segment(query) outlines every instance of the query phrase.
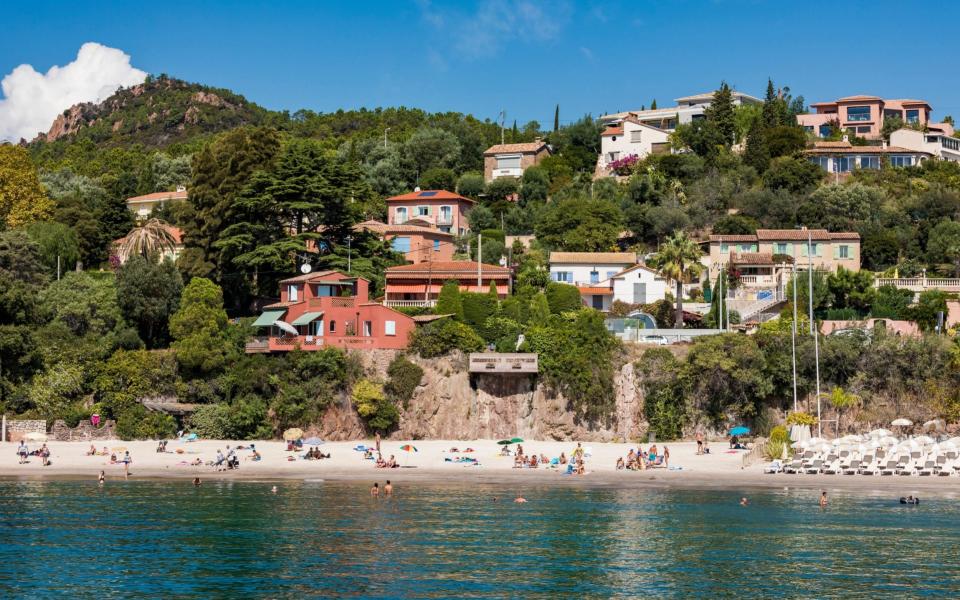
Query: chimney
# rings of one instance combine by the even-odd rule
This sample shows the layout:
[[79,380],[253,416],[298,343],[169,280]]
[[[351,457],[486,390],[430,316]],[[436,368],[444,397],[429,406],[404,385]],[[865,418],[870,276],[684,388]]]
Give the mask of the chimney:
[[846,143],[849,143],[849,138],[847,134],[844,134],[842,137],[842,141]]
[[182,185],[178,185],[176,188],[176,192],[186,192],[186,186]]
[[536,136],[534,140],[535,143],[539,143],[542,142],[542,138],[540,136]]
[[883,140],[882,143],[882,149],[886,150],[888,148],[888,144],[886,140]]

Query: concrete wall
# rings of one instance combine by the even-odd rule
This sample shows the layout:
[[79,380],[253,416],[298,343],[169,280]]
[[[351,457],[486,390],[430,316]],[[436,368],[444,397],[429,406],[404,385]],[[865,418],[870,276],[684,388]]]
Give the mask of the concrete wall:
[[6,422],[6,429],[4,433],[4,439],[9,442],[13,442],[17,443],[23,439],[26,434],[37,432],[42,433],[46,433],[46,420],[14,420],[8,419]]
[[79,423],[77,427],[73,428],[68,427],[63,420],[56,420],[53,426],[50,437],[52,440],[61,441],[91,441],[112,440],[117,439],[115,432],[115,422],[111,420],[106,420],[101,427],[95,428],[90,421],[86,420]]

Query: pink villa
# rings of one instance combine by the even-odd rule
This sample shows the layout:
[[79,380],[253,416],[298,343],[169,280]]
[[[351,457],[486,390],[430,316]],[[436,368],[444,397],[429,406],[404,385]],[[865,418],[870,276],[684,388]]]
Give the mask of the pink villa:
[[416,218],[417,224],[436,228],[442,232],[457,235],[464,235],[469,229],[467,214],[474,205],[474,201],[458,194],[443,190],[417,190],[413,192],[392,197],[386,199],[388,218],[388,225],[403,225]]
[[401,349],[407,347],[409,337],[415,326],[414,319],[389,307],[369,301],[369,281],[334,271],[322,271],[281,280],[280,301],[266,306],[252,325],[267,335],[261,335],[246,345],[246,353],[286,352],[297,348],[307,351],[333,346],[346,349]]
[[946,135],[952,135],[954,129],[947,123],[931,123],[930,118],[932,107],[925,100],[897,99],[885,99],[875,96],[858,95],[841,98],[835,101],[810,104],[816,113],[797,115],[798,124],[817,137],[828,137],[830,133],[830,123],[836,121],[843,130],[864,138],[879,139],[885,119],[898,117],[908,126],[916,126],[939,130],[949,129]]
[[391,267],[385,271],[386,284],[384,302],[386,306],[405,307],[430,307],[434,306],[444,283],[451,280],[458,280],[460,291],[488,293],[492,281],[500,299],[509,295],[512,271],[504,267],[467,261],[452,261],[450,262],[431,262]]
[[402,254],[409,263],[418,263],[436,261],[452,261],[455,250],[454,235],[440,230],[419,219],[412,219],[403,224],[393,225],[371,220],[356,224],[355,229],[371,231],[390,242],[393,250]]

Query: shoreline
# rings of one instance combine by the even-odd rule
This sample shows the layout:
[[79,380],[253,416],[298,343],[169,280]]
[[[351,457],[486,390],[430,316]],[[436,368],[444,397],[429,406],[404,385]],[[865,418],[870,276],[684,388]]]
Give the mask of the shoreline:
[[[876,476],[850,475],[763,474],[763,462],[742,469],[742,452],[733,452],[716,443],[710,445],[715,454],[697,455],[695,442],[668,443],[673,471],[661,468],[641,471],[615,470],[616,460],[636,444],[585,443],[587,473],[581,476],[561,474],[557,468],[513,469],[513,458],[499,456],[500,447],[492,440],[457,441],[419,440],[410,442],[387,440],[380,445],[385,458],[393,453],[404,468],[378,469],[353,447],[373,443],[369,440],[324,443],[319,448],[333,457],[317,461],[299,459],[300,452],[287,452],[285,443],[274,441],[253,441],[263,460],[252,462],[250,449],[239,450],[240,468],[234,471],[216,471],[210,466],[189,466],[183,463],[196,460],[211,461],[219,448],[249,446],[251,442],[204,440],[192,443],[175,440],[169,444],[167,453],[156,453],[157,441],[107,442],[108,449],[130,449],[132,460],[129,481],[201,480],[205,482],[235,481],[367,483],[389,479],[402,484],[446,485],[559,486],[605,489],[661,489],[765,491],[782,490],[820,490],[903,495],[914,493],[960,496],[960,477]],[[108,456],[86,456],[90,442],[49,442],[51,465],[43,468],[38,457],[30,457],[29,464],[18,465],[15,443],[0,443],[0,481],[95,480],[102,469],[109,482],[124,481],[123,464],[109,464]],[[577,442],[524,441],[524,450],[549,456],[570,455]],[[445,461],[462,455],[478,459],[480,467]],[[407,443],[417,447],[417,452],[404,452],[400,448]],[[474,452],[461,452],[469,446]],[[40,446],[30,443],[31,451]],[[98,451],[106,444],[99,442]]]

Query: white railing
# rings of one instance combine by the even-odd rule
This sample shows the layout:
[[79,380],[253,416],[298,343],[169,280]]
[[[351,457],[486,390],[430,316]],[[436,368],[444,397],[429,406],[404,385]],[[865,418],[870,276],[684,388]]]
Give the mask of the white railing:
[[436,300],[385,300],[383,305],[393,308],[409,308],[432,307],[436,306]]
[[960,290],[960,278],[938,278],[921,277],[917,278],[879,278],[875,279],[875,286],[880,287],[886,285],[891,285],[899,289],[907,289],[915,291],[932,290]]
[[757,301],[743,308],[740,312],[741,322],[746,322],[752,318],[763,313],[767,309],[777,304],[782,301],[778,294],[774,296],[775,297]]

